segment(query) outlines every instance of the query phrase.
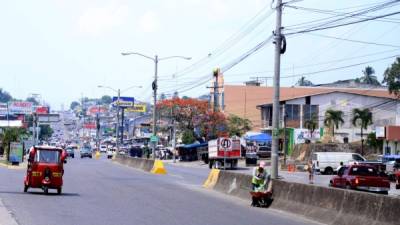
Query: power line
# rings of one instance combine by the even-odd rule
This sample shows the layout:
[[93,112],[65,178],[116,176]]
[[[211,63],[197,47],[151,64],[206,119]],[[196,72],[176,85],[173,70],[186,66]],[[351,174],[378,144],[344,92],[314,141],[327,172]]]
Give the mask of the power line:
[[301,34],[311,32],[323,30],[335,28],[351,25],[364,22],[371,21],[379,18],[383,18],[394,15],[400,14],[400,10],[399,12],[395,12],[378,16],[368,18],[350,22],[334,25],[324,27],[314,28],[297,31],[298,32],[286,33],[286,35],[288,35]]
[[306,33],[306,34],[315,36],[327,38],[339,40],[351,42],[365,44],[380,46],[389,47],[400,48],[400,46],[398,45],[393,45],[380,43],[364,41],[357,40],[351,39],[349,39],[337,37],[327,35],[312,33]]

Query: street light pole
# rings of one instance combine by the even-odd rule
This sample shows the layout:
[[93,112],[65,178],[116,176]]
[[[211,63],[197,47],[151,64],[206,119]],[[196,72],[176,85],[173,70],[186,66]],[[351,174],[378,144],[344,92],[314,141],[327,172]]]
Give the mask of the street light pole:
[[[162,60],[165,60],[175,58],[179,58],[187,60],[191,60],[191,57],[177,56],[171,56],[160,58],[156,55],[155,54],[154,58],[137,52],[125,52],[120,54],[124,55],[122,56],[133,55],[138,55],[151,60],[155,63],[155,73],[154,80],[152,84],[153,93],[154,97],[153,108],[153,131],[151,135],[156,136],[157,131],[156,122],[157,116],[156,118],[157,109],[156,111],[157,96],[157,92],[158,66],[158,62]],[[153,145],[152,152],[153,150],[153,159],[155,159],[155,149],[158,142],[158,139]]]
[[119,133],[119,125],[120,127],[119,120],[119,110],[120,106],[119,108],[120,94],[120,89],[118,89],[117,92],[117,115],[116,136],[116,141],[117,153],[119,153],[119,137],[118,139]]

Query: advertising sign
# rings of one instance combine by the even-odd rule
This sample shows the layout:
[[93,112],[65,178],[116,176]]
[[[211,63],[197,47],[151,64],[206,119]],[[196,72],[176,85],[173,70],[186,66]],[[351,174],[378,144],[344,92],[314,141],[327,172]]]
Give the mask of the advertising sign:
[[59,114],[38,114],[38,122],[41,123],[49,123],[58,122],[60,121],[60,117]]
[[103,106],[90,106],[87,111],[87,115],[96,115],[98,113],[103,113],[107,112],[107,108]]
[[96,129],[96,123],[85,123],[83,127],[86,129]]
[[31,102],[25,102],[19,101],[21,102],[13,102],[9,103],[9,110],[11,114],[31,114],[33,106]]
[[9,158],[10,162],[17,163],[18,163],[22,162],[23,152],[23,145],[21,143],[17,142],[11,142],[10,145],[10,156]]
[[295,144],[300,144],[305,143],[306,138],[307,139],[311,140],[320,139],[320,131],[321,130],[317,129],[313,132],[312,137],[310,131],[307,129],[295,129],[294,132],[294,140]]
[[133,105],[133,107],[126,108],[126,110],[125,108],[126,112],[146,112],[146,105],[144,104],[137,104]]
[[49,112],[49,107],[45,106],[37,106],[35,109],[36,114],[48,114]]
[[7,103],[0,103],[0,115],[7,115],[8,109]]
[[376,134],[376,138],[385,138],[385,127],[376,127],[375,130]]
[[132,97],[124,97],[120,96],[119,98],[115,96],[114,96],[112,100],[113,101],[112,104],[113,106],[126,107],[132,107],[134,104],[134,98]]

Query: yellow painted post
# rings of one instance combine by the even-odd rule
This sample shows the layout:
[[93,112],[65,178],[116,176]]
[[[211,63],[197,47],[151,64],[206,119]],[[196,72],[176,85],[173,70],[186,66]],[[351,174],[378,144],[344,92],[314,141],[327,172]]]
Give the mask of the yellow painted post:
[[156,174],[167,174],[167,172],[162,161],[160,160],[155,160],[153,167],[151,171],[151,173]]
[[219,176],[219,174],[220,170],[216,169],[212,169],[210,172],[208,177],[206,181],[204,182],[203,187],[206,188],[212,189],[216,184],[218,180]]

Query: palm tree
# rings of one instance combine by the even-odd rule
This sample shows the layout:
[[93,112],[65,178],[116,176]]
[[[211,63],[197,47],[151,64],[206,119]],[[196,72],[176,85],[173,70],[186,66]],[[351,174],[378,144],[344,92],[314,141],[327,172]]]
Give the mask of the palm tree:
[[363,130],[366,129],[367,129],[368,125],[371,125],[372,123],[372,114],[368,108],[364,109],[360,109],[357,108],[353,109],[353,115],[352,124],[355,126],[360,126],[361,130],[361,154],[363,154],[363,141],[364,143],[363,134]]
[[368,66],[365,68],[366,69],[362,71],[364,76],[360,78],[363,83],[372,85],[381,86],[380,82],[378,81],[376,76],[373,74],[375,74],[375,70],[372,67]]
[[298,86],[313,86],[313,83],[305,78],[303,75],[297,82],[295,85]]
[[338,110],[328,109],[325,113],[324,125],[332,128],[332,137],[334,137],[335,131],[334,133],[335,127],[338,129],[340,125],[344,123],[343,116],[343,111]]
[[318,121],[317,116],[313,113],[310,119],[306,120],[304,124],[306,128],[310,131],[310,138],[311,140],[313,136],[312,136],[314,131],[315,131],[318,126]]

